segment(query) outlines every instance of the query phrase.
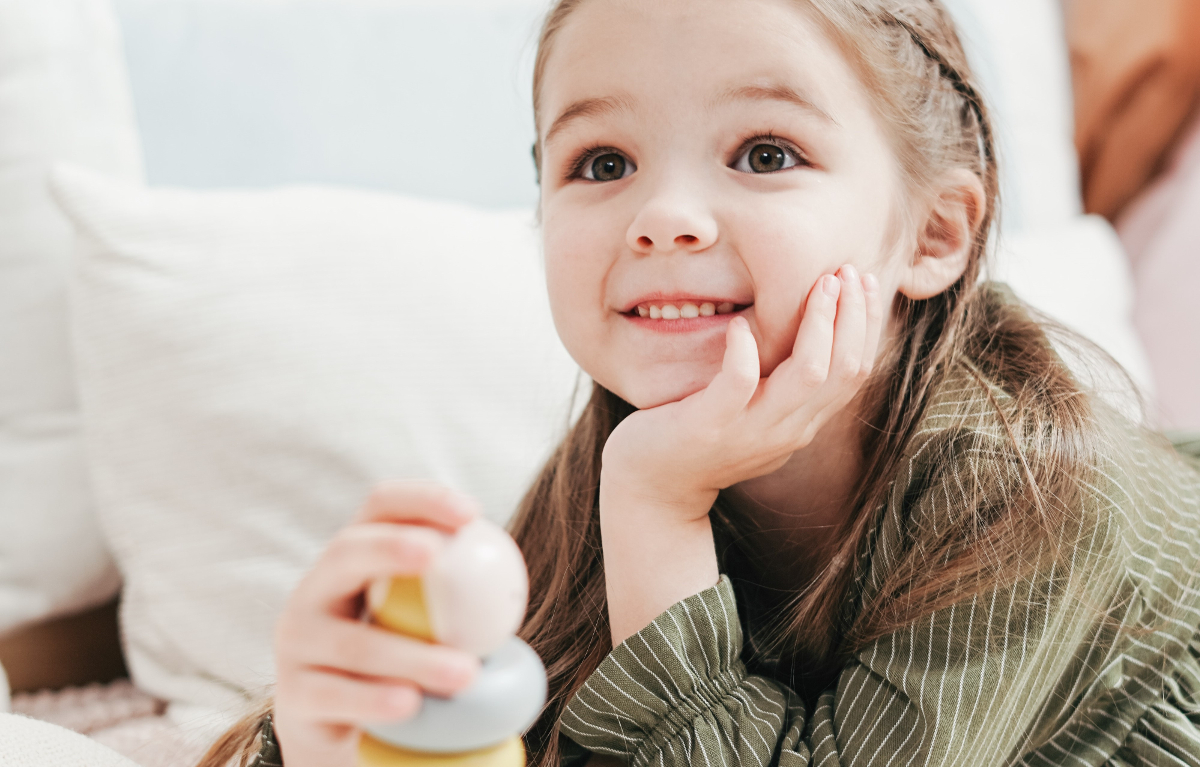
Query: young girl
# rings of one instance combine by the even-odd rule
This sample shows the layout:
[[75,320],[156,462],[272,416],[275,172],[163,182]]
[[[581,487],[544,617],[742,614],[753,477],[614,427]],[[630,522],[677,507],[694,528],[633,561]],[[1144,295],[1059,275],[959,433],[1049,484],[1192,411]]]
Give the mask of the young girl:
[[[560,0],[550,12],[541,38],[534,88],[546,264],[552,306],[562,341],[595,383],[590,402],[527,496],[512,527],[530,565],[532,601],[523,633],[548,666],[551,699],[525,741],[534,764],[793,765],[1200,765],[1200,473],[1171,450],[1082,392],[1035,322],[1002,288],[979,282],[996,208],[997,172],[989,119],[946,10],[936,0]],[[353,765],[358,723],[411,716],[422,690],[450,694],[472,681],[476,661],[453,651],[411,642],[355,622],[365,584],[376,577],[419,571],[437,544],[429,528],[456,529],[474,514],[469,501],[430,486],[395,484],[377,490],[359,521],[342,532],[291,598],[279,625],[276,699],[217,744],[205,765],[262,752],[261,764]]]

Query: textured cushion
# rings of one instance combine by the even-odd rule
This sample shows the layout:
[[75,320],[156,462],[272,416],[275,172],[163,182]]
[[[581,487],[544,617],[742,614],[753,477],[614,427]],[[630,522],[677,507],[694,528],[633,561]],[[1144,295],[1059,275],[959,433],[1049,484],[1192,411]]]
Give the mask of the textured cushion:
[[137,767],[134,763],[117,753],[76,732],[45,722],[16,715],[0,713],[0,751],[5,767],[123,767]]
[[56,177],[57,196],[84,235],[72,303],[79,382],[100,518],[126,580],[121,611],[131,673],[140,688],[173,702],[228,709],[239,694],[273,682],[270,633],[284,598],[336,530],[356,513],[374,483],[385,478],[433,478],[480,497],[490,518],[503,522],[562,433],[577,372],[553,330],[530,212],[492,213],[374,193],[315,188],[239,193],[168,191],[114,183],[81,171],[63,170]]
[[0,0],[0,630],[102,602],[115,592],[119,579],[97,531],[81,453],[78,416],[66,328],[65,277],[71,246],[71,227],[49,199],[46,175],[51,160],[63,158],[128,178],[140,177],[140,159],[117,27],[107,0]]

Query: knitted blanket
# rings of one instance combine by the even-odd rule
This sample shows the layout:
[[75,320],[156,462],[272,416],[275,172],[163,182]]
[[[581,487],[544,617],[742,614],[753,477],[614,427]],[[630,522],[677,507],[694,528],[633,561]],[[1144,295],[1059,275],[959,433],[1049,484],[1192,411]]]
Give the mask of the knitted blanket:
[[135,688],[127,679],[108,684],[13,695],[12,713],[54,724],[84,735],[124,756],[141,767],[192,767],[203,753],[205,746],[189,740],[180,728],[164,715],[165,703]]

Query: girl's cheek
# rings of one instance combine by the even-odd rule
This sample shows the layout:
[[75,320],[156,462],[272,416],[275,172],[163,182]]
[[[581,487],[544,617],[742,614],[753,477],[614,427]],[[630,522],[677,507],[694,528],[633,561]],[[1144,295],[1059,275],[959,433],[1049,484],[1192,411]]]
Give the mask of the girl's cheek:
[[577,274],[582,264],[586,262],[584,243],[588,241],[583,237],[568,237],[566,233],[570,231],[569,221],[564,219],[559,213],[547,217],[543,224],[542,233],[543,254],[547,278],[547,288],[553,301],[563,293],[571,291],[573,283],[579,278]]
[[804,214],[797,214],[794,208],[743,222],[747,225],[745,231],[754,233],[753,237],[742,238],[738,245],[755,290],[754,325],[757,332],[762,373],[765,377],[791,355],[803,310],[809,291],[819,277],[839,268],[843,245]]
[[759,345],[761,376],[768,377],[776,367],[791,356],[800,322],[799,318],[803,300],[791,295],[778,297],[778,310],[772,311],[769,305],[764,305],[761,312],[755,312],[760,336]]
[[581,329],[578,322],[580,318],[577,281],[579,276],[569,267],[570,258],[555,258],[547,251],[546,262],[546,281],[550,305],[555,326],[561,339],[571,354],[575,356]]
[[593,357],[600,342],[598,322],[603,319],[602,288],[604,273],[584,244],[589,240],[559,233],[563,230],[546,228],[543,237],[546,284],[554,324],[562,343],[574,360],[590,375],[595,375]]

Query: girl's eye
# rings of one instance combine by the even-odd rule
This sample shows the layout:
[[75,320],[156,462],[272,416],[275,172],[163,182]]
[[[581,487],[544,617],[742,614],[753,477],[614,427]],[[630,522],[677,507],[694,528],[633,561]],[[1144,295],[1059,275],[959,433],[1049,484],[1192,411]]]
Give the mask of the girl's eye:
[[760,143],[751,147],[747,152],[740,156],[734,167],[739,171],[750,173],[771,173],[797,166],[799,162],[794,154],[788,149],[775,144],[765,143]]
[[619,180],[629,175],[635,167],[619,154],[610,152],[596,156],[585,164],[582,175],[585,179],[594,181],[605,182]]

